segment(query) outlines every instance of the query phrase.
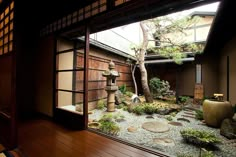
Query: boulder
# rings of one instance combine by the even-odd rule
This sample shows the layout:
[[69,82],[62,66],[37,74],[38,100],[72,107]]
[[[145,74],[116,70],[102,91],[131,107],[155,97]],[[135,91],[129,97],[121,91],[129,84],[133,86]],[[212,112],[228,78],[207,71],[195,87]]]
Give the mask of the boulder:
[[118,105],[122,103],[125,99],[125,98],[121,91],[119,90],[118,89],[115,93],[115,104]]
[[224,119],[221,125],[220,132],[221,135],[224,136],[229,139],[236,139],[236,122],[231,119],[227,119],[229,118],[225,119]]

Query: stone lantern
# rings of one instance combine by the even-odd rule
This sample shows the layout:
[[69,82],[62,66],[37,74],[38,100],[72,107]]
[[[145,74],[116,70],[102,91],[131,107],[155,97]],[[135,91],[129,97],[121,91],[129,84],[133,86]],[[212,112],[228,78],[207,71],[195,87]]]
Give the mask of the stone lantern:
[[106,90],[108,95],[107,98],[107,110],[108,112],[112,112],[115,111],[115,93],[118,89],[118,86],[116,84],[116,77],[119,77],[120,76],[118,72],[115,69],[115,65],[113,61],[110,61],[109,66],[109,70],[104,71],[102,74],[102,76],[106,77],[107,81],[106,84],[107,82],[105,89]]

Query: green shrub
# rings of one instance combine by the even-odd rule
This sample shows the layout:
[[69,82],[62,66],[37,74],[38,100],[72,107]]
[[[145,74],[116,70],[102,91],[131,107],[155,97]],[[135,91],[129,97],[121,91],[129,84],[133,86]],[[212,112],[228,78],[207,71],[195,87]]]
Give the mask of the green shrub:
[[115,107],[118,109],[124,108],[122,107],[126,106],[122,103],[118,105]]
[[101,99],[97,102],[97,109],[101,109],[100,110],[104,109],[106,105],[105,100]]
[[170,87],[169,82],[164,80],[160,80],[160,78],[155,77],[151,79],[150,78],[149,85],[154,98],[157,98],[161,96],[166,96],[168,95],[169,97]]
[[185,129],[185,130],[180,131],[181,134],[184,139],[188,142],[201,146],[214,145],[212,144],[219,143],[220,141],[220,139],[215,136],[215,135],[210,132],[209,132],[202,130],[189,129]]
[[[201,149],[198,156],[201,157],[215,157],[215,155],[211,152],[213,151],[208,151],[204,149],[203,148],[203,152],[201,151],[202,149]],[[177,157],[195,157],[193,155],[185,153],[179,153],[178,152]]]
[[156,112],[157,108],[151,104],[146,103],[146,104],[143,105],[143,112],[147,114],[152,114]]
[[104,114],[99,121],[99,122],[108,121],[112,121],[113,117],[114,116],[110,113],[108,114]]
[[111,114],[106,114],[104,115],[103,115],[101,119],[98,122],[100,123],[99,127],[99,131],[100,130],[105,133],[107,134],[116,135],[117,135],[120,130],[119,126],[113,121],[114,116]]
[[114,122],[112,121],[104,121],[100,122],[101,126],[100,124],[99,129],[100,130],[105,133],[107,134],[116,135],[117,135],[120,130],[119,126]]
[[125,94],[127,90],[126,88],[126,84],[122,84],[124,85],[119,86],[119,90],[120,90],[122,94]]
[[177,113],[176,112],[172,112],[171,111],[170,116],[175,117]]
[[115,119],[122,119],[126,117],[120,113],[116,113],[118,114],[114,114],[113,117]]
[[173,120],[172,116],[168,116],[166,118],[168,121],[172,121]]
[[138,115],[142,115],[144,113],[144,109],[142,105],[136,105],[132,110],[132,112]]
[[132,97],[133,94],[135,94],[129,91],[126,91],[125,95],[130,96],[128,97]]
[[201,110],[195,110],[195,118],[199,120],[203,120],[203,111]]
[[188,154],[182,153],[178,154],[177,153],[177,157],[193,157],[193,156]]
[[212,151],[208,151],[204,149],[203,150],[203,151],[201,155],[201,157],[215,157],[215,156]]
[[183,103],[187,102],[190,98],[191,97],[185,96],[179,96],[179,99],[181,103]]
[[124,106],[122,109],[125,111],[128,111],[128,106]]

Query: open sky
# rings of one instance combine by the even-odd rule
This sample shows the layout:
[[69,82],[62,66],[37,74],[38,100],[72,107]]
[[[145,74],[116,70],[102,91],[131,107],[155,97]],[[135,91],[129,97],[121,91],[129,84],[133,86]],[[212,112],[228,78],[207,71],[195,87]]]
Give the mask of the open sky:
[[[138,22],[135,23],[131,24],[115,28],[97,33],[97,40],[103,43],[123,51],[128,53],[132,54],[135,52],[131,49],[130,45],[134,44],[135,45],[139,45],[142,40],[142,36]],[[206,5],[183,11],[171,14],[168,16],[174,16],[174,18],[179,18],[187,15],[190,14],[195,11],[214,12],[216,12],[219,5],[219,2],[215,2],[217,3],[213,3]],[[123,42],[127,43],[129,44],[120,44]]]
[[184,16],[189,14],[195,11],[211,12],[216,12],[218,8],[219,4],[219,2],[214,2],[216,3],[210,3],[212,4],[205,5],[190,9],[175,13],[169,15],[172,16],[177,16],[175,15],[179,16],[182,15]]

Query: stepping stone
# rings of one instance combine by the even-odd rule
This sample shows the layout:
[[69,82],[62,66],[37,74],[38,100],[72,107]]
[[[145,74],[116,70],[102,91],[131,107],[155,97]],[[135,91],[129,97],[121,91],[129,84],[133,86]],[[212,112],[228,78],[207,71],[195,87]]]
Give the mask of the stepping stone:
[[146,122],[142,124],[142,128],[151,132],[160,133],[166,132],[169,131],[169,127],[168,124],[167,124],[160,122]]
[[185,115],[180,115],[183,117],[194,118],[195,120],[195,116]]
[[189,120],[185,118],[177,118],[178,121],[184,121],[190,123],[190,120]]
[[131,127],[127,128],[128,132],[136,132],[137,130],[137,128],[133,126],[129,126]]
[[179,122],[177,122],[171,121],[173,122],[169,122],[168,124],[176,126],[183,126],[183,124]]
[[159,144],[165,146],[174,146],[175,144],[173,139],[169,138],[154,138],[153,141],[155,144]]
[[185,111],[184,114],[191,115],[195,116],[195,113],[191,112],[189,112]]
[[154,117],[150,115],[146,116],[147,119],[154,119]]

